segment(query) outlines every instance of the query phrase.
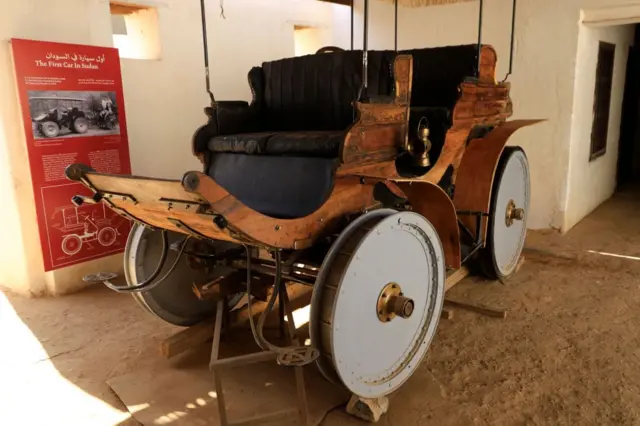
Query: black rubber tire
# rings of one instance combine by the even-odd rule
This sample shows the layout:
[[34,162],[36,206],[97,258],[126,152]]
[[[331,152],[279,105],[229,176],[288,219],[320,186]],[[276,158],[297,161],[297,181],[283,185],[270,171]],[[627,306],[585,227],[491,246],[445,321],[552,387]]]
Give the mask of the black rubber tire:
[[54,138],[58,136],[60,131],[60,126],[56,123],[52,121],[45,121],[40,123],[38,127],[41,134],[48,138]]
[[72,126],[71,126],[74,133],[82,134],[87,132],[89,128],[89,124],[87,119],[83,117],[78,117],[73,120]]

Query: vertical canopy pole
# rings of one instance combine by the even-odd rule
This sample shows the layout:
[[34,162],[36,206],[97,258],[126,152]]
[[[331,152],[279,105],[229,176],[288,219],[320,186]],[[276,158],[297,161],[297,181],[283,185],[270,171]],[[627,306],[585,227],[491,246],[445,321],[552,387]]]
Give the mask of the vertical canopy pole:
[[483,16],[484,4],[484,0],[479,0],[479,13],[478,32],[478,36],[477,59],[477,73],[476,77],[479,78],[480,72],[481,62],[480,64],[481,58],[482,38]]
[[395,12],[394,21],[394,32],[395,30],[394,37],[394,49],[397,53],[398,49],[398,0],[394,0],[394,7],[395,9],[394,14]]
[[351,21],[351,25],[350,29],[351,33],[351,42],[350,49],[353,50],[354,48],[354,9],[355,5],[354,4],[354,0],[351,0],[351,16],[350,14]]
[[510,50],[509,71],[505,77],[504,81],[506,81],[513,71],[513,58],[514,54],[515,36],[515,26],[516,18],[517,4],[517,0],[513,0],[512,9],[511,35],[510,46]]
[[363,75],[362,80],[362,85],[359,92],[358,100],[362,100],[366,95],[368,84],[368,32],[369,4],[369,0],[364,0],[364,23],[363,46],[363,64],[362,71]]
[[200,0],[201,10],[202,29],[204,52],[205,75],[206,81],[206,90],[209,95],[211,102],[212,107],[215,102],[214,96],[211,90],[210,78],[209,65],[208,42],[207,32],[206,11],[205,0]]

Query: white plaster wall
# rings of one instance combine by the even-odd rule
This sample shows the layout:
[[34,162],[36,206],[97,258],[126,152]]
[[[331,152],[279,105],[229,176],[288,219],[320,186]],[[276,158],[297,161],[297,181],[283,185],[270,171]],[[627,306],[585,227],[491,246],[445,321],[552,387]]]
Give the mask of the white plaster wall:
[[[0,226],[3,242],[0,246],[0,284],[23,294],[57,294],[75,290],[83,286],[81,277],[88,272],[121,270],[121,254],[44,274],[24,137],[19,112],[8,40],[13,37],[106,46],[112,46],[111,23],[108,0],[21,0],[3,3],[0,19],[0,203]],[[204,123],[203,108],[209,101],[204,89],[204,65],[200,24],[200,7],[198,1],[176,0],[140,0],[131,3],[158,6],[160,60],[122,59],[122,71],[132,165],[135,174],[178,179],[185,171],[199,169],[200,165],[191,154],[191,138],[196,129]],[[265,61],[294,55],[293,25],[303,23],[323,29],[328,45],[333,41],[332,17],[336,6],[313,0],[237,0],[225,2],[225,20],[220,17],[219,2],[207,1],[212,85],[217,98],[223,100],[250,100],[251,96],[246,77],[250,68]]]
[[[611,197],[615,190],[621,118],[629,47],[633,45],[634,37],[634,25],[625,26],[597,27],[582,26],[579,34],[575,81],[571,138],[571,147],[568,172],[568,188],[565,212],[565,220],[563,229],[569,229],[577,223],[605,200]],[[598,47],[600,41],[616,44],[613,80],[606,155],[589,162],[593,114]]]
[[[572,110],[574,102],[574,80],[581,10],[599,7],[613,7],[620,3],[640,6],[640,0],[537,0],[518,2],[514,73],[511,77],[514,114],[513,118],[543,118],[549,121],[518,132],[511,138],[510,143],[524,147],[531,164],[532,182],[532,207],[529,224],[531,228],[561,228],[572,222],[565,219],[568,193],[568,169],[571,147]],[[474,43],[477,37],[478,2],[415,9],[399,7],[399,48],[405,48]],[[483,41],[496,47],[499,57],[498,78],[502,79],[508,68],[511,0],[492,0],[485,2],[485,15]],[[375,48],[393,48],[393,5],[372,1],[370,9],[370,47]],[[362,47],[362,0],[357,0],[356,48]]]

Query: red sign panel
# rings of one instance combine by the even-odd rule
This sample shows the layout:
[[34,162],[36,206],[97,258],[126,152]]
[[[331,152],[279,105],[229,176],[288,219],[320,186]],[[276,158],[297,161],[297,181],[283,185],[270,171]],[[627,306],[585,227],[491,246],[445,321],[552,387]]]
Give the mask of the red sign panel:
[[11,39],[12,50],[23,119],[45,270],[51,270],[123,251],[131,224],[102,204],[75,207],[70,198],[77,194],[92,195],[83,185],[67,180],[64,174],[66,166],[75,163],[85,164],[102,173],[130,174],[130,161],[118,49],[17,39]]

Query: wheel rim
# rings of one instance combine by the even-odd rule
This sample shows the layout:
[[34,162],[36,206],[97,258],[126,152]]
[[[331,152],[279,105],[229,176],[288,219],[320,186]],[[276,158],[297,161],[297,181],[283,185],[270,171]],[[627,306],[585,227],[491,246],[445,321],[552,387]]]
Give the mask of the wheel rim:
[[[321,315],[324,326],[320,327],[322,348],[343,384],[356,395],[372,398],[388,394],[399,388],[413,373],[426,353],[438,324],[444,297],[445,266],[442,245],[434,228],[425,218],[415,213],[403,212],[384,218],[376,218],[367,222],[350,236],[330,266],[331,270],[325,283]],[[395,311],[409,315],[381,318],[381,303],[385,303],[388,290],[397,285],[399,294],[411,301],[411,310],[402,308]]]
[[105,246],[109,246],[113,244],[115,241],[117,237],[117,233],[116,233],[115,229],[108,227],[110,228],[105,228],[100,231],[98,235],[98,239],[101,245]]
[[64,253],[71,256],[76,254],[80,251],[82,246],[82,242],[81,238],[76,235],[69,235],[63,239],[62,244],[62,249]]
[[83,133],[87,132],[88,128],[88,124],[87,124],[86,120],[80,118],[75,120],[74,125],[75,130],[79,133]]
[[45,136],[50,137],[56,137],[59,131],[59,128],[55,123],[51,122],[46,122],[41,125],[41,127],[42,131]]
[[[210,281],[210,276],[206,271],[192,269],[184,255],[173,273],[160,285],[148,291],[140,293],[133,293],[133,297],[147,310],[164,321],[180,326],[187,326],[195,324],[214,315],[216,310],[216,301],[205,301],[198,299],[191,287],[191,283],[204,283]],[[143,281],[151,274],[156,267],[162,251],[162,244],[161,233],[136,224],[129,235],[125,251],[124,262],[125,275],[128,285],[134,285]],[[166,263],[159,276],[163,277],[175,260],[177,253],[173,250],[169,250]],[[185,237],[181,234],[168,231],[169,245]],[[233,307],[241,299],[242,293],[229,298],[229,306]]]
[[527,157],[521,149],[511,149],[505,152],[506,157],[498,183],[496,187],[494,209],[492,213],[492,252],[496,272],[502,277],[507,277],[515,271],[523,248],[526,235],[526,228],[530,204],[530,177]]
[[360,216],[350,223],[340,234],[329,250],[323,261],[314,285],[312,295],[310,315],[310,336],[312,344],[321,354],[316,363],[320,371],[326,379],[333,383],[339,383],[340,380],[335,371],[331,360],[327,358],[324,352],[320,327],[322,327],[322,320],[320,316],[322,308],[322,297],[325,283],[329,274],[331,265],[350,236],[363,224],[375,218],[384,218],[398,212],[392,209],[377,209]]

